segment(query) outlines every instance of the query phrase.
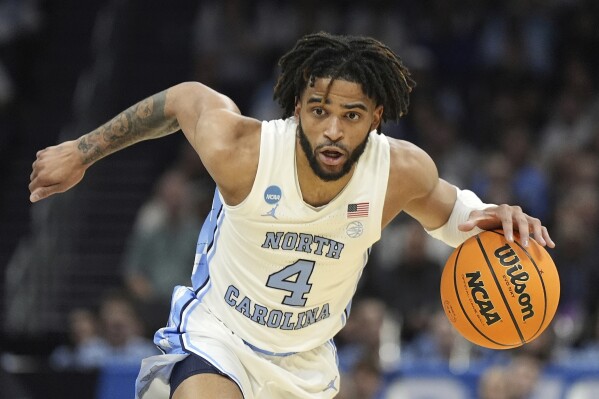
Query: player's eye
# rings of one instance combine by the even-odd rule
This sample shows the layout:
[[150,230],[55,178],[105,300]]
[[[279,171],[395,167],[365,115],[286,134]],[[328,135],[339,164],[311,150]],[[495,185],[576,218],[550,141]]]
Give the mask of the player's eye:
[[350,112],[347,114],[347,118],[353,121],[356,121],[360,119],[360,114],[356,112]]
[[320,116],[318,117],[325,115],[325,112],[323,108],[321,108],[317,107],[312,110],[312,113],[316,116]]

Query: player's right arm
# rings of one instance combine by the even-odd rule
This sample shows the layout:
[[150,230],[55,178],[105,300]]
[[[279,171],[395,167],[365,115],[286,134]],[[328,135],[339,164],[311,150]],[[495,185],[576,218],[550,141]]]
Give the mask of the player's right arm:
[[31,193],[30,200],[35,202],[56,193],[64,192],[80,182],[86,170],[94,163],[110,154],[141,141],[162,137],[181,129],[220,188],[226,202],[234,204],[242,201],[251,188],[257,167],[259,148],[260,122],[241,116],[237,107],[229,98],[199,83],[186,82],[150,96],[125,110],[101,126],[73,141],[68,141],[39,151],[33,164],[29,188]]

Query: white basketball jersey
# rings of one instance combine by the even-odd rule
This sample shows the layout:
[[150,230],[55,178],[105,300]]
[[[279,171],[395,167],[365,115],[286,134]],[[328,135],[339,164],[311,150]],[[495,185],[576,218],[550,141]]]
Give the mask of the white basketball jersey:
[[348,184],[329,204],[316,208],[303,201],[297,177],[295,155],[297,125],[295,118],[263,122],[257,175],[251,192],[241,204],[234,206],[225,205],[217,192],[213,209],[201,232],[192,279],[195,296],[175,299],[180,304],[173,307],[169,326],[156,335],[157,344],[168,342],[170,349],[184,339],[174,340],[172,334],[193,333],[194,324],[202,322],[194,319],[194,302],[200,301],[233,332],[254,349],[277,354],[310,350],[331,339],[344,325],[349,314],[351,300],[369,255],[370,247],[380,238],[383,207],[386,193],[390,163],[389,143],[384,135],[373,132]]

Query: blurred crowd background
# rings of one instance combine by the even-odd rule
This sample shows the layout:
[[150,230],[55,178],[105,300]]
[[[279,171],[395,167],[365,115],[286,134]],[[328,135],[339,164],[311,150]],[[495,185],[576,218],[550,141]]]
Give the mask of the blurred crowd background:
[[[188,284],[198,230],[210,206],[214,185],[181,133],[132,147],[91,167],[80,187],[32,206],[28,200],[29,172],[37,150],[84,134],[142,98],[182,81],[198,80],[232,97],[244,114],[261,119],[279,118],[281,111],[271,99],[277,60],[303,34],[323,30],[338,34],[365,34],[385,42],[402,57],[418,84],[412,96],[409,115],[397,124],[383,125],[385,134],[412,141],[432,155],[443,178],[476,192],[486,203],[515,203],[547,224],[558,247],[550,251],[561,274],[561,300],[557,315],[544,335],[518,350],[492,351],[475,346],[458,337],[445,318],[439,301],[439,277],[450,248],[428,237],[419,225],[402,216],[385,231],[364,273],[347,327],[336,337],[345,386],[338,398],[574,399],[595,398],[599,389],[599,44],[599,2],[592,0],[423,0],[419,1],[209,0],[0,0],[0,387],[0,398],[111,397],[130,397],[139,359],[157,352],[151,342],[154,330],[166,322],[171,289],[175,284]],[[111,384],[123,380],[123,390]]]

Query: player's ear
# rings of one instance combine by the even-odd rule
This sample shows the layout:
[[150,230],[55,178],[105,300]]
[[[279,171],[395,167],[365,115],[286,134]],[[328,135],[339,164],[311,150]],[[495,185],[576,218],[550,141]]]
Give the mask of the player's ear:
[[301,110],[301,102],[299,97],[297,95],[295,98],[295,106],[294,115],[297,119],[298,118]]
[[382,119],[383,111],[384,110],[383,105],[378,105],[375,109],[373,113],[373,120],[371,126],[371,131],[377,129],[380,125]]

